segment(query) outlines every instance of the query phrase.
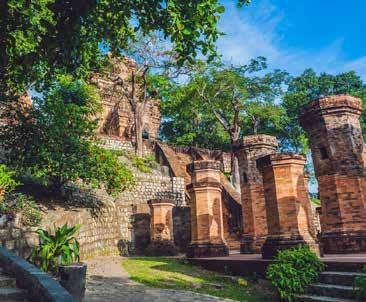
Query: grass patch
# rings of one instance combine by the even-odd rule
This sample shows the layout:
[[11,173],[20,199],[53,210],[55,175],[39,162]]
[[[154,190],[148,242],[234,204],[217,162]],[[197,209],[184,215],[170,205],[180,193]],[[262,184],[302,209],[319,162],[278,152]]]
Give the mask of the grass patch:
[[214,272],[210,272],[177,259],[157,257],[132,257],[123,261],[122,266],[126,269],[129,274],[131,279],[135,281],[152,287],[172,289],[185,290],[204,294],[208,294],[213,296],[232,299],[237,301],[254,302],[271,302],[275,301],[273,294],[269,289],[258,283],[252,282],[246,279],[241,278],[237,279],[232,279]]

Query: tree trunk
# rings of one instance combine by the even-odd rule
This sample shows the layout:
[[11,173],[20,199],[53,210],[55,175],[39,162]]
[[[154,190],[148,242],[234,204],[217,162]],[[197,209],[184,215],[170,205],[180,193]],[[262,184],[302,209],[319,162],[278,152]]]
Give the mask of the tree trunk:
[[135,118],[135,154],[141,157],[144,155],[143,144],[143,107],[144,107],[142,103],[137,103],[136,107]]
[[231,132],[230,137],[231,135],[231,182],[234,187],[236,191],[240,193],[240,182],[239,163],[238,159],[236,156],[234,151],[235,147],[239,144],[240,132],[240,128],[238,125],[234,125]]

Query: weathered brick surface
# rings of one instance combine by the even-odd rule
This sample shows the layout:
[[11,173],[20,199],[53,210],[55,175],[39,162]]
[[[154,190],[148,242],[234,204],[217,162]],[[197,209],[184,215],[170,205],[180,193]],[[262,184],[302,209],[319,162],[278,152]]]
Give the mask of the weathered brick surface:
[[259,253],[268,233],[267,227],[266,206],[264,196],[262,175],[256,166],[256,159],[275,152],[278,145],[276,138],[272,136],[264,135],[254,135],[244,137],[241,146],[236,152],[239,160],[239,166],[241,178],[241,193],[242,205],[243,227],[243,235],[241,241],[241,253]]
[[[99,132],[110,135],[115,135],[122,138],[131,140],[134,136],[134,118],[131,105],[124,95],[122,85],[114,85],[115,79],[119,78],[128,83],[132,71],[136,71],[136,61],[126,57],[123,58],[111,57],[110,60],[112,68],[108,74],[95,74],[91,77],[90,82],[96,85],[99,93],[102,99],[103,111],[100,116],[99,128]],[[147,105],[143,118],[144,128],[149,135],[150,140],[157,138],[160,126],[160,100],[156,99],[152,99]]]
[[191,198],[191,220],[192,236],[190,245],[187,253],[188,257],[213,256],[222,256],[228,254],[228,249],[224,240],[223,227],[222,202],[221,198],[222,188],[220,181],[220,170],[222,165],[219,161],[209,160],[203,160],[199,161],[194,161],[188,168],[192,175],[192,182],[188,188]]
[[[181,178],[184,178],[186,184],[191,183],[191,177],[186,168],[193,160],[204,160],[202,159],[219,160],[223,165],[226,170],[231,165],[228,161],[230,158],[229,154],[216,150],[211,150],[195,148],[187,148],[173,147],[159,142],[157,145],[157,156],[158,160],[161,164],[169,166],[172,174]],[[224,237],[231,249],[238,249],[240,246],[240,239],[242,231],[241,195],[239,194],[231,184],[227,177],[221,172],[221,183],[223,186],[222,197],[223,205]],[[190,202],[188,197],[187,204]],[[186,196],[189,196],[188,191]]]
[[318,180],[320,197],[322,204],[321,224],[322,230],[322,241],[325,253],[345,253],[366,251],[366,206],[364,197],[365,187],[365,152],[359,117],[362,112],[362,103],[360,99],[346,95],[338,95],[318,99],[303,108],[300,114],[300,121],[308,135],[313,158],[315,172]]
[[173,218],[172,214],[174,203],[170,200],[162,200],[156,199],[149,202],[151,213],[151,222],[150,231],[151,237],[150,235],[151,240],[167,240],[174,241],[173,224]]
[[262,254],[263,258],[273,258],[279,250],[295,246],[299,244],[308,244],[319,253],[319,249],[315,241],[315,228],[313,224],[312,213],[308,192],[304,176],[305,157],[297,154],[275,154],[264,157],[258,160],[258,165],[263,174],[263,183],[266,207],[268,228],[268,236],[262,248]]

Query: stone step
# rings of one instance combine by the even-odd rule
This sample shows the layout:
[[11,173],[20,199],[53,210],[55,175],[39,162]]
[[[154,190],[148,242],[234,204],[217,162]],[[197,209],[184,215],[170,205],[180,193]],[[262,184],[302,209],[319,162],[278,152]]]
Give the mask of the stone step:
[[296,297],[295,301],[298,302],[356,302],[356,300],[344,299],[339,298],[322,296],[308,295],[300,295]]
[[366,266],[366,263],[364,262],[327,262],[326,260],[325,264],[327,265],[326,271],[348,272],[362,272],[363,267]]
[[327,284],[318,283],[316,284],[311,284],[308,288],[308,293],[312,295],[330,297],[345,299],[354,299],[355,297],[354,288],[351,286],[346,286]]
[[1,275],[0,276],[0,288],[3,288],[16,287],[16,280],[13,278],[7,276]]
[[366,276],[365,274],[354,272],[343,272],[329,271],[325,271],[320,274],[320,277],[319,282],[321,283],[337,285],[348,286],[353,286],[355,281],[355,278],[361,276]]
[[26,291],[15,288],[0,288],[0,301],[20,301],[26,301],[27,297],[27,293]]

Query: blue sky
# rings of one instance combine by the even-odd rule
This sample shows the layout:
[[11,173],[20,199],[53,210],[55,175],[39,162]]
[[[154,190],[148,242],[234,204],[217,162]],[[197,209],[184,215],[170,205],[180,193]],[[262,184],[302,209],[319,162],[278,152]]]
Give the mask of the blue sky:
[[336,73],[355,69],[366,81],[366,0],[252,0],[252,4],[239,10],[235,5],[236,1],[221,1],[225,6],[226,10],[220,21],[219,29],[227,34],[220,38],[217,44],[219,51],[223,54],[224,59],[236,63],[244,63],[251,58],[261,55],[267,57],[270,68],[280,68],[288,70],[291,74],[298,74],[308,67],[314,68],[318,72]]

